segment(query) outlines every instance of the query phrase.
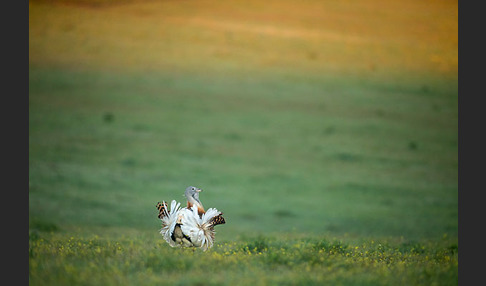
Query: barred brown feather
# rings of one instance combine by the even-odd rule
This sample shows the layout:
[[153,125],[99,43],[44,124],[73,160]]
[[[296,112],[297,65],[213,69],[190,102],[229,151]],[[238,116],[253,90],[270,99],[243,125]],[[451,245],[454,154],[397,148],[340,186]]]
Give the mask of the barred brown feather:
[[165,216],[166,216],[166,213],[168,213],[168,209],[167,211],[168,206],[166,202],[165,201],[161,203],[159,201],[158,204],[156,206],[159,211],[158,218],[161,219]]
[[216,216],[211,219],[211,223],[213,226],[221,224],[225,224],[225,219],[222,217],[223,213],[220,214]]

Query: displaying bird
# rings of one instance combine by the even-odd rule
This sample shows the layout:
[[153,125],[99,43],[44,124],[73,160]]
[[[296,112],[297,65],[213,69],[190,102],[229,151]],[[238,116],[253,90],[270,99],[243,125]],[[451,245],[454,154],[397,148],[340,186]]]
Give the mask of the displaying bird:
[[159,211],[158,218],[161,219],[162,225],[160,232],[164,239],[172,247],[197,247],[205,251],[213,246],[215,233],[214,226],[221,224],[225,224],[225,220],[222,215],[223,213],[214,208],[209,208],[206,212],[199,198],[199,194],[202,190],[194,186],[186,187],[184,195],[187,199],[187,207],[181,208],[179,203],[172,199],[169,211],[168,205],[165,201],[159,202],[156,206]]

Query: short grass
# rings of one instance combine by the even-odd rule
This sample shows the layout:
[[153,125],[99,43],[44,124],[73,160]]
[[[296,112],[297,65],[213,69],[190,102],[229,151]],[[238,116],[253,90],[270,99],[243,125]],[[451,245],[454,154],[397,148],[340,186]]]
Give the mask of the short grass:
[[[457,89],[457,4],[368,0],[350,5],[325,1],[247,1],[231,3],[223,1],[30,1],[29,8],[29,276],[31,285],[99,285],[208,284],[304,285],[309,284],[353,285],[457,285],[458,226]],[[160,200],[183,200],[182,193],[189,184],[203,188],[201,199],[206,207],[215,207],[224,212],[227,224],[217,227],[216,247],[205,252],[169,248],[158,234],[160,226],[155,205]]]

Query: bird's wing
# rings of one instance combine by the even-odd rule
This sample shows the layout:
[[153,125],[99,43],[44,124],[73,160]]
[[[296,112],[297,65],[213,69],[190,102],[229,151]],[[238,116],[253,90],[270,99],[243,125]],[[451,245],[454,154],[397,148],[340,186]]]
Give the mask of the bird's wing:
[[159,201],[156,207],[159,211],[158,218],[161,219],[163,217],[168,215],[167,207],[168,207],[166,202],[164,201],[162,203],[160,202]]
[[222,215],[224,214],[222,213],[219,214],[213,217],[208,221],[214,226],[221,224],[225,224],[225,220]]
[[214,208],[209,208],[202,216],[202,223],[207,223],[209,224],[211,220],[215,217],[220,215],[221,213],[221,212]]
[[215,232],[211,221],[214,217],[219,215],[221,213],[219,211],[213,208],[208,209],[200,218],[197,206],[194,205],[191,209],[183,209],[184,213],[182,221],[181,229],[185,235],[189,236],[194,246],[202,248],[204,251],[213,246],[214,236]]
[[[179,219],[180,207],[180,203],[178,203],[174,200],[172,200],[171,205],[170,211],[167,211],[167,208],[165,208],[165,215],[161,217],[162,224],[162,228],[160,232],[165,240],[173,247],[176,246],[175,242],[173,241],[171,237],[177,223],[178,217]],[[164,201],[163,204],[167,205]]]

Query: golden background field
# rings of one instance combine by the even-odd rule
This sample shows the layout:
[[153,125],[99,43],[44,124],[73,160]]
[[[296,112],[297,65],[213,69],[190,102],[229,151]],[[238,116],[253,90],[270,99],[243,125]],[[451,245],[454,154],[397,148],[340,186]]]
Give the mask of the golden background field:
[[144,71],[192,71],[204,73],[266,71],[270,72],[354,75],[372,77],[388,75],[398,77],[404,74],[427,75],[433,74],[453,79],[457,78],[458,56],[458,12],[457,1],[380,1],[374,0],[354,1],[104,1],[29,1],[29,58],[31,66],[53,66],[80,69],[135,70]]

